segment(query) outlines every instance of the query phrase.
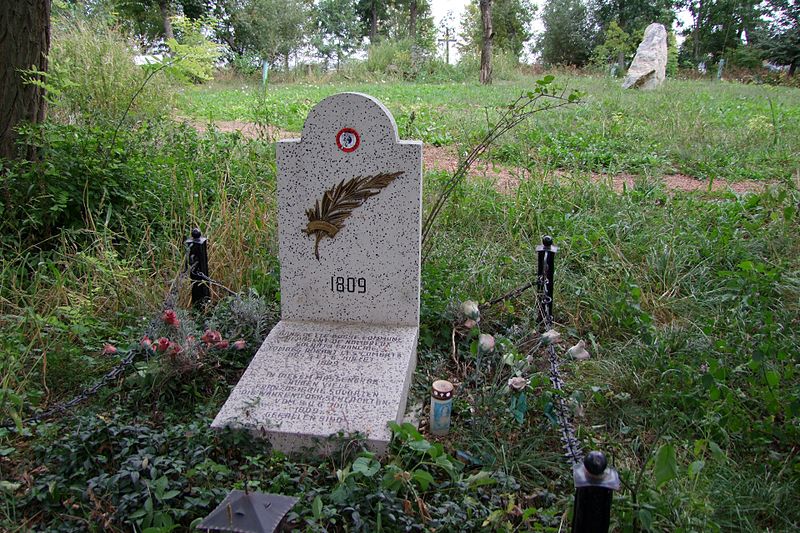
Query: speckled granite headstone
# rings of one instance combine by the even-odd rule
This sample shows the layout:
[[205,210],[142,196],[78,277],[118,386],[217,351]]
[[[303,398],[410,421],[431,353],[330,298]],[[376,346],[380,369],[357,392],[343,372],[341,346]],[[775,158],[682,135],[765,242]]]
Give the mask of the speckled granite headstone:
[[277,144],[279,251],[281,266],[282,321],[273,329],[211,426],[246,428],[269,439],[278,450],[291,451],[311,446],[323,453],[330,450],[320,441],[335,433],[365,433],[369,447],[382,454],[389,440],[388,420],[401,421],[415,364],[419,315],[421,204],[421,141],[399,141],[395,121],[382,103],[364,94],[345,93],[326,98],[310,111],[300,138],[282,141]]

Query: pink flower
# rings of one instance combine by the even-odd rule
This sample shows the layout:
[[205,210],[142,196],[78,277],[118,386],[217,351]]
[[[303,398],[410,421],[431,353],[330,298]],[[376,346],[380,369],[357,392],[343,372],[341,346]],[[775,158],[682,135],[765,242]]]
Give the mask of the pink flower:
[[468,319],[464,322],[463,326],[468,329],[471,329],[477,326],[477,322],[472,319]]
[[182,348],[178,343],[174,342],[170,342],[168,347],[169,349],[170,355],[177,355],[181,353],[182,352]]
[[170,340],[164,337],[162,337],[158,339],[157,344],[157,351],[162,352],[166,351],[169,346],[170,346]]
[[109,343],[105,343],[103,347],[102,352],[103,355],[112,355],[117,353],[117,348],[113,345]]
[[140,342],[141,348],[150,349],[152,348],[152,342],[150,338],[146,335],[144,335]]
[[233,348],[237,350],[244,350],[246,347],[246,343],[244,339],[239,339],[232,344]]
[[221,333],[219,331],[211,330],[206,330],[201,337],[201,341],[209,345],[213,345],[222,341]]
[[479,349],[484,353],[489,353],[493,351],[495,346],[495,341],[494,337],[488,334],[482,334],[479,336],[478,345]]
[[175,311],[171,309],[164,310],[162,317],[163,321],[168,325],[176,327],[180,324],[180,322]]
[[227,349],[229,346],[229,341],[227,340],[220,340],[216,345],[217,348],[222,349]]

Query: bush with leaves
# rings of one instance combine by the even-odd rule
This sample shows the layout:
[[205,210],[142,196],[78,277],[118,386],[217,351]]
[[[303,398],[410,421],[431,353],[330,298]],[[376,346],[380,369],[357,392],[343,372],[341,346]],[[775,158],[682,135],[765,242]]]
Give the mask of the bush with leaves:
[[186,83],[200,83],[211,80],[213,76],[213,70],[217,61],[222,55],[221,47],[206,37],[207,27],[211,25],[210,21],[202,20],[192,20],[186,17],[173,17],[171,21],[177,37],[168,39],[166,43],[174,57],[165,59],[167,73],[176,80]]

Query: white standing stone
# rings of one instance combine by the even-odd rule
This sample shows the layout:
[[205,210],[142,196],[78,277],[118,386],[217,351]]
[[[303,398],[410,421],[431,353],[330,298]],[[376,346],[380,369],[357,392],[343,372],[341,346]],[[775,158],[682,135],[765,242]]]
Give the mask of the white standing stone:
[[622,88],[630,88],[653,89],[659,87],[665,79],[668,53],[667,42],[667,33],[665,27],[658,23],[652,23],[645,30],[644,37],[638,48],[633,61],[622,84]]
[[269,335],[211,426],[246,428],[269,439],[277,449],[288,451],[315,446],[322,454],[330,450],[323,439],[337,433],[364,433],[370,448],[382,454],[390,438],[387,422],[402,420],[415,364],[419,322],[422,144],[418,141],[400,141],[392,115],[380,102],[366,95],[345,92],[325,99],[309,112],[300,139],[283,140],[277,144],[279,248],[282,320]]

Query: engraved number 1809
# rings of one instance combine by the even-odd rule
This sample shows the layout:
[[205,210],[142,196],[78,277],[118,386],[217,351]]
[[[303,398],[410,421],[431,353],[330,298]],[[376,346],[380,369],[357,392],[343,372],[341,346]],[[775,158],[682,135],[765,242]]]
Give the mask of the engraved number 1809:
[[331,292],[348,293],[357,293],[361,294],[366,293],[366,279],[362,277],[357,278],[353,277],[331,276],[330,281]]

